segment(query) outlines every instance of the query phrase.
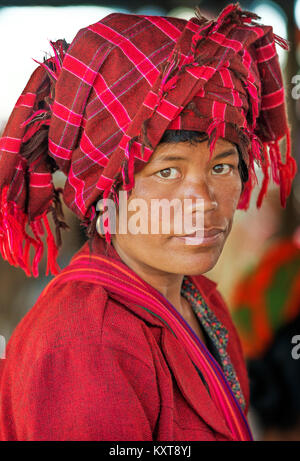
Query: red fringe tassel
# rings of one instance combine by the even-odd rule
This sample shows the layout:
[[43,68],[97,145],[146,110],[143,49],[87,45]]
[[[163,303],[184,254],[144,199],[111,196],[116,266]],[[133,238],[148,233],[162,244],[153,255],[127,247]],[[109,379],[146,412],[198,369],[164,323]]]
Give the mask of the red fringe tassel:
[[269,182],[269,169],[270,163],[266,146],[264,146],[264,159],[261,165],[264,175],[262,186],[259,195],[257,199],[257,207],[260,208],[264,197],[266,195]]
[[[38,266],[43,256],[44,246],[41,237],[44,233],[43,222],[47,232],[47,244],[48,254],[47,271],[46,276],[50,272],[54,275],[58,274],[60,269],[56,262],[58,250],[47,219],[46,214],[29,223],[27,217],[22,210],[17,207],[15,203],[9,202],[7,198],[9,187],[7,186],[2,189],[0,197],[0,250],[2,257],[12,265],[16,267],[21,267],[25,272],[27,276],[39,277]],[[34,247],[35,253],[32,264],[30,262],[29,254],[31,246]],[[29,224],[33,232],[34,238],[29,235],[26,231],[26,224]]]

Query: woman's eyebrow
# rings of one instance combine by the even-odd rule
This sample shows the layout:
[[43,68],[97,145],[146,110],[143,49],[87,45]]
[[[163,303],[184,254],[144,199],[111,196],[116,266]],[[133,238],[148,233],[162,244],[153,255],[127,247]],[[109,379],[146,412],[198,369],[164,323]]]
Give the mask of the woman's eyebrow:
[[[189,161],[189,157],[185,157],[177,155],[167,154],[166,154],[152,160],[152,163],[155,163],[167,161]],[[237,151],[234,149],[230,149],[230,150],[220,153],[213,157],[213,160],[216,159],[227,157],[233,155],[238,155]]]
[[166,161],[176,161],[180,160],[183,161],[187,161],[190,159],[181,156],[169,155],[165,154],[167,155],[162,155],[162,156],[155,159],[153,159],[152,163],[156,163]]
[[238,155],[238,153],[236,149],[231,149],[225,152],[220,153],[213,157],[212,160],[214,160],[227,157],[233,155]]

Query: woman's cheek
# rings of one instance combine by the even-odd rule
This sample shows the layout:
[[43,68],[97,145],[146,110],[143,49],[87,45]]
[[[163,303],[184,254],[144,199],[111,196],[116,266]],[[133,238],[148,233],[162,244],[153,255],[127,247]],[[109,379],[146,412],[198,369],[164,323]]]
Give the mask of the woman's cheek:
[[218,188],[217,192],[215,192],[215,197],[218,204],[219,213],[228,220],[228,223],[232,221],[239,202],[241,192],[242,188],[241,185],[241,181],[236,181],[233,185],[233,183],[228,184],[224,184],[222,188]]
[[242,190],[242,182],[239,174],[233,177],[233,180],[230,181],[222,187],[222,190],[220,190],[220,194],[226,201],[226,203],[230,203],[232,204],[232,208],[235,210],[239,201]]
[[174,184],[168,183],[168,181],[162,182],[163,181],[158,181],[153,177],[149,177],[147,178],[140,178],[136,181],[134,189],[133,194],[136,198],[142,198],[150,203],[151,199],[166,199],[171,200],[175,198],[179,198],[180,196],[181,187],[178,183]]

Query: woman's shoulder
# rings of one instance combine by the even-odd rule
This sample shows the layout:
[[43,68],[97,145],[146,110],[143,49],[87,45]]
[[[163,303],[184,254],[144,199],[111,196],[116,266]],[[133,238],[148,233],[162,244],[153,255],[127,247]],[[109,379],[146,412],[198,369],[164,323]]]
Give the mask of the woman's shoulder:
[[99,321],[105,310],[107,299],[107,295],[105,291],[101,286],[97,286],[85,281],[69,281],[61,284],[52,284],[43,291],[34,305],[27,313],[16,327],[8,343],[7,350],[8,355],[12,349],[16,354],[16,349],[26,350],[28,348],[35,349],[37,355],[46,351],[52,347],[58,348],[63,347],[77,340],[81,340],[87,335],[91,338],[99,328]]
[[50,283],[42,293],[35,304],[16,327],[7,345],[7,358],[12,357],[14,361],[27,361],[31,357],[38,358],[54,352],[65,351],[72,348],[80,347],[82,350],[92,348],[117,350],[121,353],[134,355],[144,362],[151,363],[151,352],[148,339],[147,324],[137,315],[120,302],[110,297],[103,286],[84,280],[62,280],[58,283]]
[[[0,378],[0,438],[16,437],[21,440],[79,439],[87,437],[95,440],[105,438],[115,425],[115,421],[119,414],[125,414],[128,400],[133,408],[131,416],[138,421],[132,430],[133,434],[139,430],[146,432],[144,419],[138,418],[143,409],[141,402],[145,402],[146,409],[152,407],[145,398],[144,382],[148,393],[156,392],[155,371],[151,357],[151,349],[143,332],[141,321],[128,311],[122,304],[108,296],[106,290],[101,286],[82,280],[51,284],[16,328],[8,344],[5,362]],[[120,435],[117,424],[116,434]],[[125,433],[122,425],[121,434]],[[126,426],[127,418],[123,422]]]

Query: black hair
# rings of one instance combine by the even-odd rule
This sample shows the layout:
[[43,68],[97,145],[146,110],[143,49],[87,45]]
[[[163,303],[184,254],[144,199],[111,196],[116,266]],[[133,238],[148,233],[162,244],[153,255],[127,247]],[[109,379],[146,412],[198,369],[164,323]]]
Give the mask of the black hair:
[[[209,139],[207,133],[189,130],[166,130],[161,138],[160,143],[171,143],[186,142],[195,143],[204,141]],[[236,145],[239,156],[239,161],[238,168],[240,175],[242,183],[242,187],[244,188],[244,184],[248,181],[249,175],[248,168],[243,158],[241,150],[237,144]]]

